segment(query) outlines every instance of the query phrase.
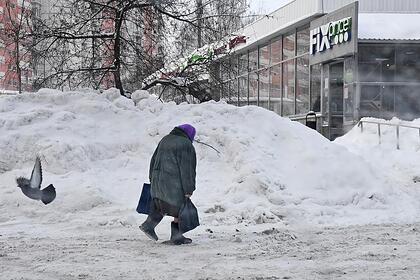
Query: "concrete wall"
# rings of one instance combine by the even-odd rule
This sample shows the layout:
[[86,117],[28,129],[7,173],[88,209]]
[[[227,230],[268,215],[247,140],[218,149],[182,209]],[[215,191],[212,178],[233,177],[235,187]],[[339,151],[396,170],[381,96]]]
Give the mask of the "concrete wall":
[[299,23],[305,24],[310,22],[310,19],[322,14],[321,5],[321,1],[317,0],[295,0],[273,12],[269,15],[261,18],[255,22],[237,31],[237,35],[245,35],[247,38],[247,43],[243,45],[238,46],[236,50],[247,48],[251,46],[261,39],[268,40],[279,34],[286,32],[290,29],[291,30],[293,26]]
[[[375,13],[373,12],[382,13],[420,13],[420,0],[359,0],[359,12],[362,13]],[[328,13],[348,4],[355,2],[355,0],[322,0],[322,7],[324,12]]]

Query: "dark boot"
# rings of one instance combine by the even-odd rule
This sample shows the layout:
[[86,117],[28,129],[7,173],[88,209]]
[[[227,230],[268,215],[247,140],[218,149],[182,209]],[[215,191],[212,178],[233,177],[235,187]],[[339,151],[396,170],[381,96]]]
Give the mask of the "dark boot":
[[154,230],[160,221],[161,220],[157,221],[152,219],[151,220],[150,215],[143,224],[139,226],[140,230],[141,230],[151,239],[155,241],[159,240],[158,239],[158,237]]
[[192,240],[189,238],[184,237],[180,231],[179,230],[179,224],[174,222],[172,222],[171,225],[171,236],[170,241],[174,243],[175,245],[188,244],[192,243]]

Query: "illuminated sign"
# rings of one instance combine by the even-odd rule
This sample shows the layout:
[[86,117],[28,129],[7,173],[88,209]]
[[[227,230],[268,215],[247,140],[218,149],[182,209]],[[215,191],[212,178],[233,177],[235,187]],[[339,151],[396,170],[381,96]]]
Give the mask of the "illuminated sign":
[[352,21],[352,17],[348,17],[337,21],[334,21],[313,29],[310,32],[310,54],[314,55],[318,52],[323,52],[333,48],[333,46],[342,44],[351,41]]

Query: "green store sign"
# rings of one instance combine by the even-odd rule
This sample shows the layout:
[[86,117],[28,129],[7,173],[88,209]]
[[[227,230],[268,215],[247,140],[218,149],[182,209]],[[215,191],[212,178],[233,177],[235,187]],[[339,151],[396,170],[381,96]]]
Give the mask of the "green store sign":
[[315,28],[310,31],[310,54],[315,55],[316,53],[320,53],[333,48],[334,46],[346,43],[351,41],[352,21],[352,17],[348,17],[337,21],[330,22],[326,24],[319,27]]

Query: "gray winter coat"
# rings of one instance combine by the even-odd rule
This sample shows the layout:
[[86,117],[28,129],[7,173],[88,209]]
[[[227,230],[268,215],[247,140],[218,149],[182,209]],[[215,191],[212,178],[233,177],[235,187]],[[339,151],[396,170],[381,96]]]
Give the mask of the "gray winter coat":
[[195,189],[196,165],[196,153],[191,141],[183,130],[175,127],[169,135],[165,136],[160,142],[154,153],[150,163],[149,176],[151,184],[151,197],[159,199],[179,208],[181,207],[185,199],[185,194],[192,194]]

